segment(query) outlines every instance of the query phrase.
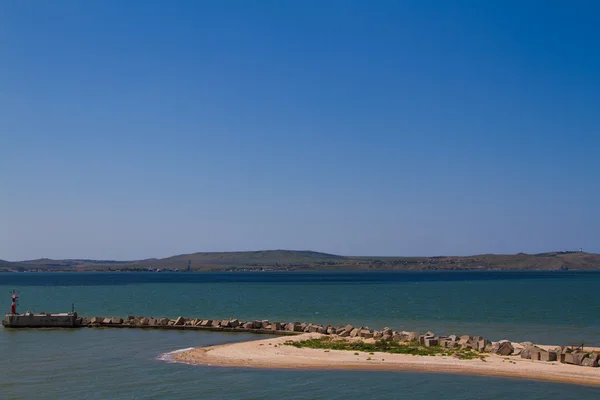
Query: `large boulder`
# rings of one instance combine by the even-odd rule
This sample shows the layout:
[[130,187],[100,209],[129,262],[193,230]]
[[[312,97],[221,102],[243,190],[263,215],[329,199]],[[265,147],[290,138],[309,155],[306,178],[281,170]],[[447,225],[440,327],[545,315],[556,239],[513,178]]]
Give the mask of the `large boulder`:
[[175,320],[175,321],[174,325],[179,326],[184,325],[185,323],[185,318],[184,318],[180,316]]
[[582,366],[593,367],[598,367],[599,365],[600,355],[597,353],[592,353],[583,359],[581,364]]
[[479,350],[481,352],[485,351],[486,346],[491,343],[490,341],[484,338],[480,338],[477,342],[477,350]]
[[366,328],[362,328],[360,331],[358,336],[362,337],[363,338],[371,338],[373,337],[373,333],[370,329]]
[[287,324],[287,330],[293,332],[300,332],[302,331],[302,327],[300,323],[296,323],[298,322],[292,323],[291,322]]
[[576,365],[582,365],[583,360],[587,357],[587,353],[579,352],[575,352],[571,353],[565,353],[564,356],[564,363]]
[[467,335],[462,335],[459,340],[458,343],[460,346],[464,346],[468,344],[472,339],[471,336]]
[[229,320],[223,320],[220,322],[220,326],[223,327],[227,328],[232,326],[231,325],[231,324]]
[[542,361],[548,362],[557,361],[557,353],[554,351],[547,351],[543,350],[545,351],[539,352],[539,360]]
[[234,328],[240,325],[240,323],[238,319],[232,319],[228,322],[230,323],[230,327],[233,327]]
[[277,322],[275,322],[271,324],[272,331],[273,330],[278,330],[276,331],[282,330],[282,326],[281,323]]
[[510,341],[506,341],[504,340],[499,342],[493,346],[494,353],[499,354],[497,355],[507,356],[512,354],[514,350],[514,348],[511,343]]
[[539,358],[539,352],[543,350],[542,349],[529,343],[526,343],[520,355],[522,359],[532,359],[532,354],[534,358],[534,360],[538,360]]
[[263,327],[263,322],[258,320],[254,320],[253,323],[253,328],[256,329],[262,329]]
[[419,339],[420,333],[418,332],[404,332],[403,330],[402,334],[404,337],[404,341],[409,341],[407,342],[416,341]]
[[424,345],[427,347],[435,346],[439,345],[439,341],[438,338],[434,337],[425,337],[424,341]]
[[202,320],[201,324],[200,325],[200,326],[205,327],[209,327],[211,326],[213,321],[209,319],[207,320]]
[[110,318],[105,318],[102,320],[102,324],[110,324],[112,323],[112,319]]
[[462,344],[461,345],[459,340],[460,348],[463,349],[468,349],[477,350],[478,348],[478,342],[472,338]]
[[361,330],[358,328],[354,328],[350,333],[350,337],[354,337],[359,336]]

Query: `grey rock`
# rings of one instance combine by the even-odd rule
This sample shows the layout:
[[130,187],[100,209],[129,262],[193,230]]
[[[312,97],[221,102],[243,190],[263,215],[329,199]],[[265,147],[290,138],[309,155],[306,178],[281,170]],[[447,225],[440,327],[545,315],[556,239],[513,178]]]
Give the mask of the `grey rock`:
[[362,329],[361,329],[359,333],[359,336],[363,338],[373,338],[373,333],[370,329],[366,328]]
[[548,362],[557,361],[557,353],[554,351],[541,351],[543,352],[539,352],[539,360],[542,361]]
[[463,346],[465,345],[472,339],[471,336],[467,335],[463,335],[461,336],[460,336],[458,344],[461,346]]
[[490,341],[484,338],[480,338],[477,342],[477,350],[482,351],[484,351],[487,345],[491,343]]
[[506,356],[513,354],[514,348],[512,345],[509,341],[503,341],[498,343],[497,349],[495,349],[495,353],[499,355]]
[[582,352],[576,352],[572,353],[565,353],[564,356],[564,363],[576,365],[582,365],[583,360],[586,358],[587,354]]
[[536,360],[540,359],[538,353],[543,350],[536,346],[532,345],[528,345],[523,348],[523,349],[520,355],[522,359],[531,359],[532,357],[532,352],[534,355],[534,359]]
[[586,357],[582,360],[581,366],[593,367],[598,367],[599,365],[600,355],[597,353],[592,353]]

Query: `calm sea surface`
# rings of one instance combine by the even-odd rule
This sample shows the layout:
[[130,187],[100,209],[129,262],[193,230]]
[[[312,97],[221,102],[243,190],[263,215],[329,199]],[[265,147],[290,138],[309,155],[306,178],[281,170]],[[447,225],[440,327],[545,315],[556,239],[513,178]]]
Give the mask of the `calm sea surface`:
[[[129,314],[159,317],[194,316],[209,318],[269,319],[273,321],[305,321],[336,324],[349,323],[377,328],[388,326],[398,330],[432,330],[438,334],[455,333],[483,334],[491,339],[528,340],[541,343],[600,345],[600,273],[562,272],[424,272],[398,273],[379,272],[287,273],[97,273],[0,274],[0,306],[8,312],[10,305],[9,291],[16,288],[21,294],[19,311],[68,312],[73,302],[79,314],[89,316],[125,316]],[[0,398],[5,399],[230,399],[237,398],[260,399],[345,399],[349,397],[407,399],[600,399],[600,388],[575,386],[526,380],[422,373],[335,371],[286,371],[197,367],[170,363],[157,359],[163,353],[183,348],[255,339],[255,335],[206,332],[152,331],[105,329],[52,330],[0,330]]]

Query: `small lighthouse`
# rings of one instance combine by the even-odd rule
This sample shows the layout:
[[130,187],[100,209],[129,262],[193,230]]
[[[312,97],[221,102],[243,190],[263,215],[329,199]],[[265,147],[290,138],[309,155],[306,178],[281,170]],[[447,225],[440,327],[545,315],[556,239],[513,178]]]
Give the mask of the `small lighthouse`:
[[17,299],[19,298],[19,295],[14,289],[11,294],[11,314],[16,314]]

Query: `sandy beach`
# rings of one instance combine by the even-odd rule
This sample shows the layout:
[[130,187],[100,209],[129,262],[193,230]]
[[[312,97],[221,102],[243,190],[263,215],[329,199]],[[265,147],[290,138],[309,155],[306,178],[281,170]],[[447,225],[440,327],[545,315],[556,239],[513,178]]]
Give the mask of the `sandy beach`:
[[359,351],[357,356],[354,351],[301,348],[283,344],[287,341],[300,341],[323,336],[316,333],[308,333],[293,337],[282,337],[246,342],[191,349],[172,353],[172,359],[177,362],[201,365],[231,367],[244,367],[274,369],[311,369],[416,371],[436,373],[456,373],[521,378],[600,386],[600,368],[593,368],[550,362],[534,361],[514,356],[489,355],[484,359],[460,360],[451,356],[417,356],[376,352],[372,354]]

